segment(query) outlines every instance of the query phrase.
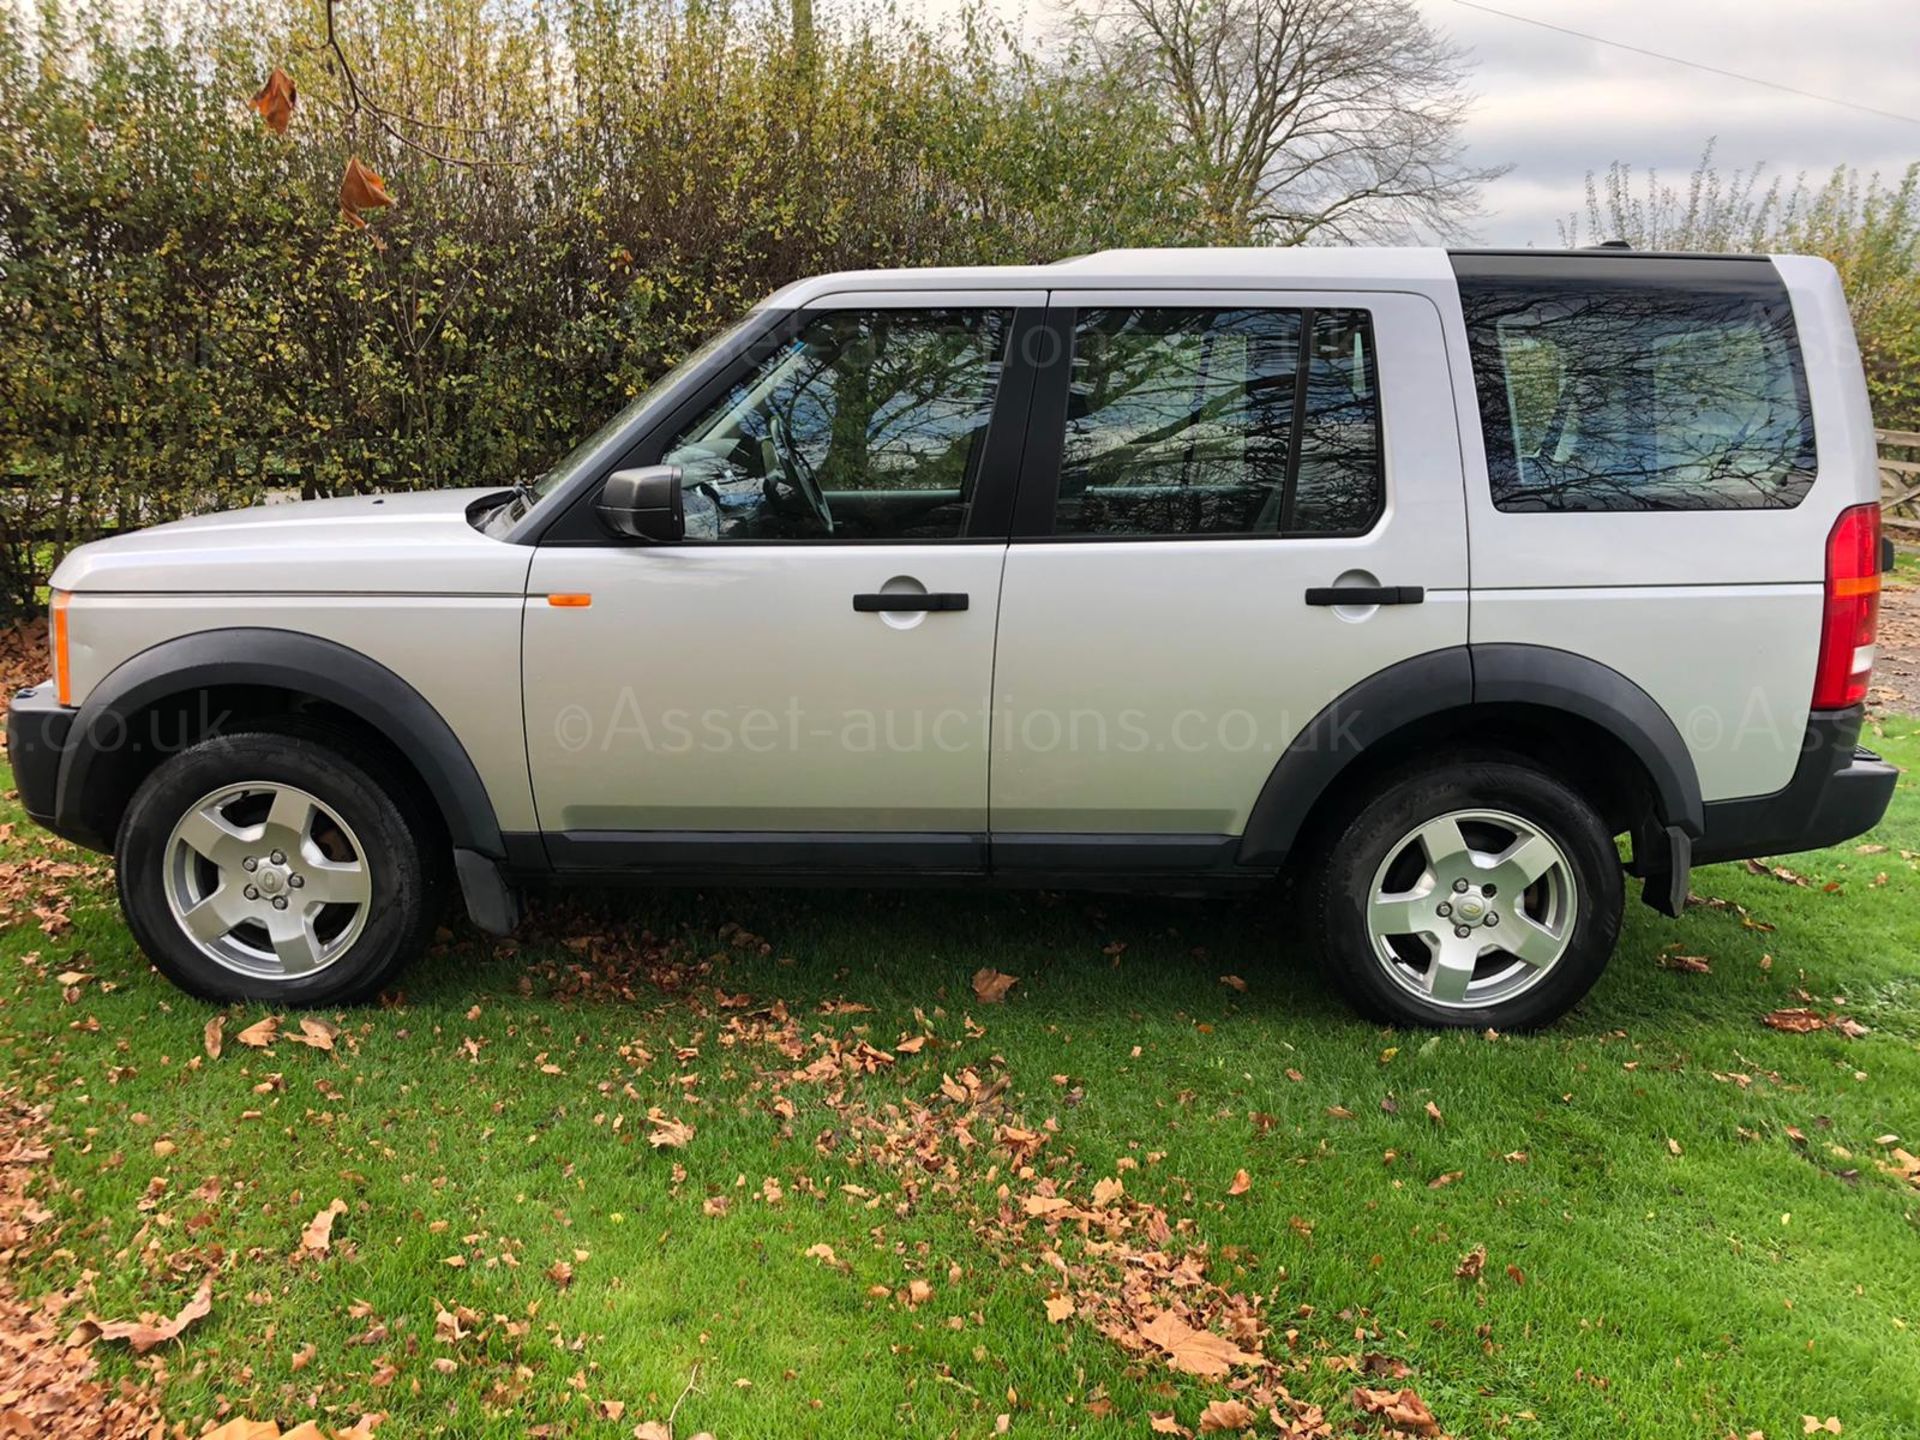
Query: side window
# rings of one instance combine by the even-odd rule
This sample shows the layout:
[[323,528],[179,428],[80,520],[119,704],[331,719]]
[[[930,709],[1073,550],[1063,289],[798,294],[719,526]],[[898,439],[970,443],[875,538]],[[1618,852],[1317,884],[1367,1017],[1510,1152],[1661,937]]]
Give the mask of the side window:
[[1383,501],[1378,395],[1369,317],[1361,310],[1101,308],[1078,311],[1074,332],[1067,425],[1060,470],[1054,532],[1065,536],[1353,534],[1369,528]]
[[1813,482],[1816,464],[1810,405],[1787,294],[1778,282],[1738,286],[1595,284],[1461,277],[1461,285],[1495,506],[1504,511],[1630,511],[1787,508],[1798,504]]
[[663,460],[682,468],[688,538],[727,540],[940,539],[963,534],[1004,362],[1011,312],[979,309],[877,310],[824,312],[737,381],[719,402],[668,446]]

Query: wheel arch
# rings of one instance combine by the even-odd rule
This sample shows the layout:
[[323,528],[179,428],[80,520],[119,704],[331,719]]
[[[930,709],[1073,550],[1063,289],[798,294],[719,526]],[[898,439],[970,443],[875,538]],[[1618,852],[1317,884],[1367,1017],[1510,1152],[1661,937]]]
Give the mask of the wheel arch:
[[[455,846],[499,858],[504,852],[501,830],[481,777],[461,742],[438,711],[398,674],[356,650],[310,634],[270,628],[237,627],[197,632],[163,642],[128,658],[95,685],[75,717],[60,764],[55,794],[56,821],[63,832],[108,849],[132,789],[167,755],[218,729],[226,713],[295,705],[335,713],[383,745],[420,783]],[[175,728],[162,735],[160,720],[175,716]]]
[[1616,833],[1637,829],[1645,817],[1697,837],[1704,830],[1704,810],[1697,773],[1678,729],[1657,701],[1628,677],[1592,659],[1548,647],[1499,644],[1452,647],[1410,658],[1371,676],[1332,701],[1295,737],[1272,770],[1249,816],[1238,857],[1240,864],[1277,865],[1352,787],[1429,749],[1472,743],[1516,753],[1569,777],[1603,813]]

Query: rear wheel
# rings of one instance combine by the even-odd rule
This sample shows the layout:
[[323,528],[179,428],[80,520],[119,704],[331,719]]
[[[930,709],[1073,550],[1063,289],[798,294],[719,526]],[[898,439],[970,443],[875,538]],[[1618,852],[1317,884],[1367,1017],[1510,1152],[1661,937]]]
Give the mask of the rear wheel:
[[123,819],[116,851],[121,905],[136,939],[158,968],[183,989],[210,999],[254,999],[289,1005],[337,1004],[374,995],[403,963],[424,949],[438,912],[437,866],[422,851],[423,827],[405,791],[389,777],[370,771],[312,735],[257,732],[218,736],[166,760],[138,789]]
[[1396,1023],[1427,1026],[1520,1029],[1549,1023],[1570,1009],[1597,980],[1617,941],[1624,887],[1617,852],[1601,818],[1579,794],[1533,767],[1505,759],[1465,757],[1394,777],[1380,785],[1335,828],[1312,890],[1321,918],[1315,928],[1327,970],[1366,1013]]

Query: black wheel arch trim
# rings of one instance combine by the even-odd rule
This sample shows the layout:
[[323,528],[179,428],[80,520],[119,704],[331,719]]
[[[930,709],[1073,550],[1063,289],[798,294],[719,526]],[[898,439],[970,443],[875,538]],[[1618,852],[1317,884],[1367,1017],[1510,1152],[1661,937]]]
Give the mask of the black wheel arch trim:
[[99,824],[101,758],[126,738],[128,719],[152,704],[212,686],[261,686],[306,695],[338,707],[386,734],[418,771],[443,816],[454,845],[492,857],[504,856],[504,845],[493,806],[471,757],[440,713],[406,681],[384,665],[347,646],[306,633],[265,627],[237,627],[201,631],[164,641],[125,660],[93,687],[74,719],[60,763],[55,796],[55,819],[70,830],[111,838],[110,829]]
[[1515,644],[1460,645],[1411,657],[1371,676],[1328,703],[1295,738],[1274,766],[1250,814],[1238,856],[1238,863],[1271,865],[1285,859],[1313,806],[1368,747],[1437,714],[1478,704],[1519,703],[1566,712],[1596,724],[1624,744],[1648,773],[1660,822],[1697,837],[1704,831],[1704,809],[1696,769],[1677,727],[1659,704],[1628,676],[1589,658],[1549,647]]

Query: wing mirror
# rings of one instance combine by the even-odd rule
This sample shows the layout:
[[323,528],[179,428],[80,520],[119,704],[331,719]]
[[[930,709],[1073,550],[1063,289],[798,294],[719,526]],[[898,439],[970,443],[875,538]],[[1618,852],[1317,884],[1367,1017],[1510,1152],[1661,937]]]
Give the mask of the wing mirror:
[[601,521],[614,533],[653,543],[672,543],[685,538],[685,523],[681,467],[670,465],[655,465],[612,472],[604,483],[596,508]]

